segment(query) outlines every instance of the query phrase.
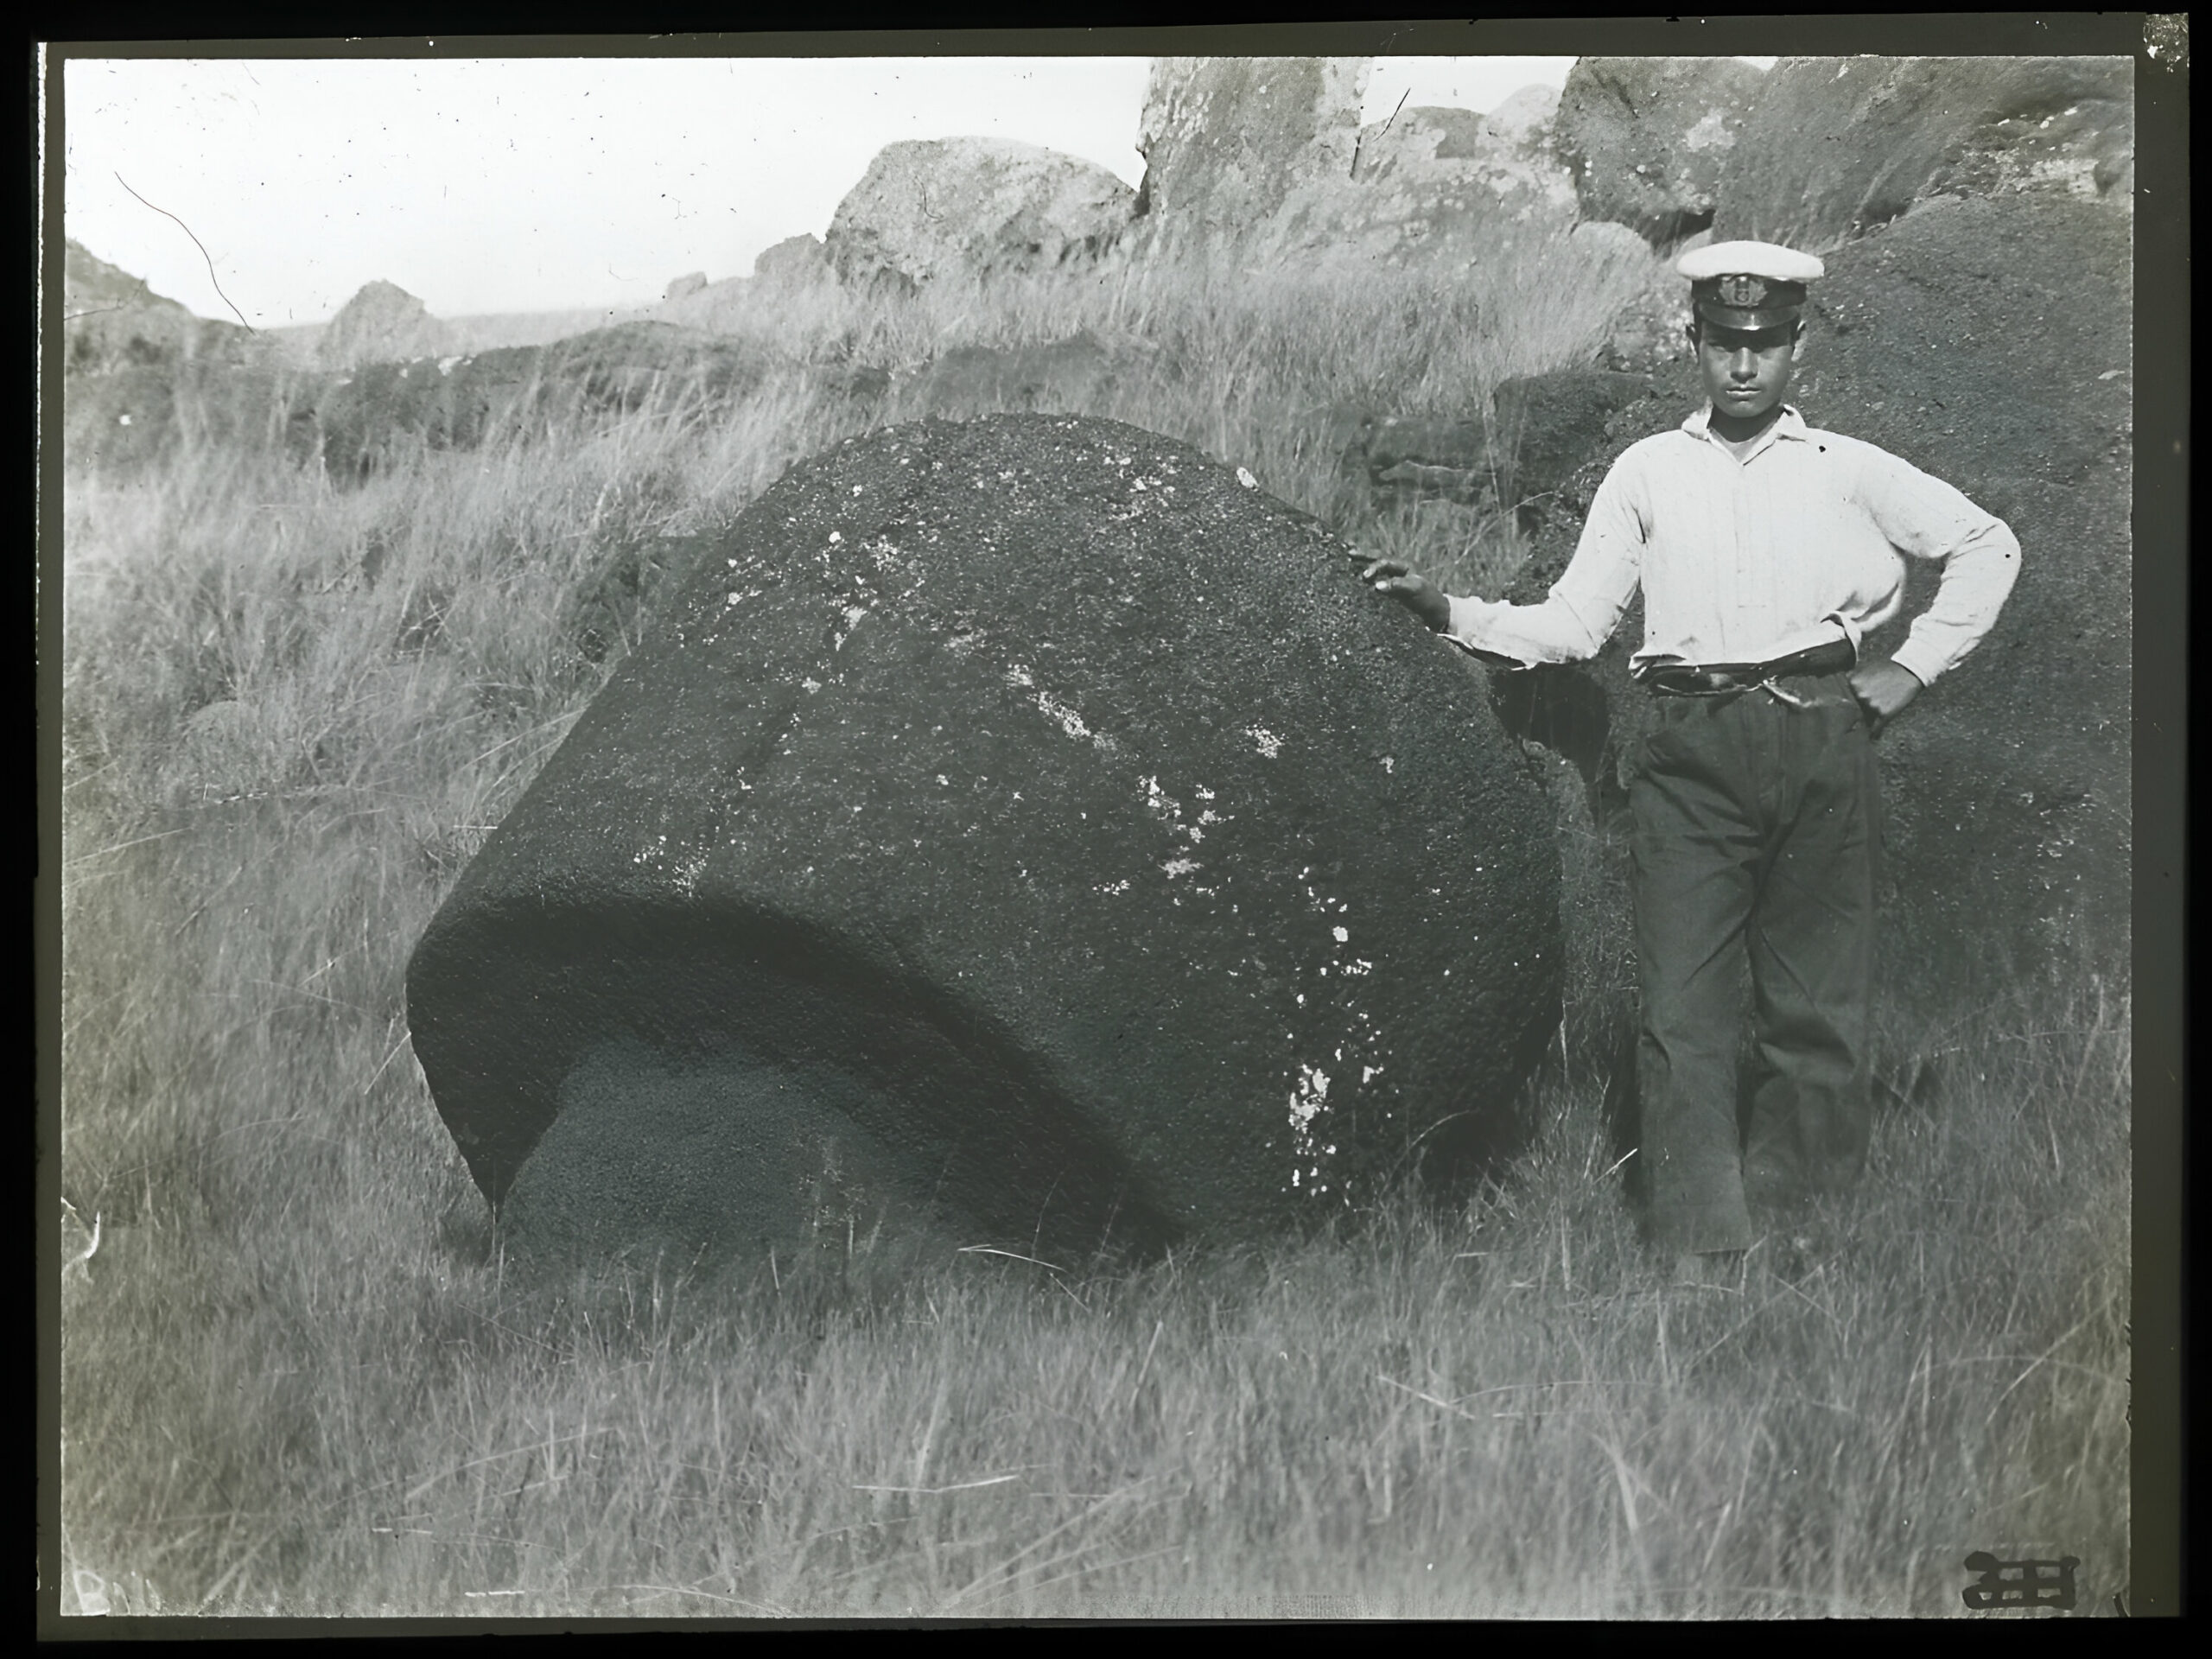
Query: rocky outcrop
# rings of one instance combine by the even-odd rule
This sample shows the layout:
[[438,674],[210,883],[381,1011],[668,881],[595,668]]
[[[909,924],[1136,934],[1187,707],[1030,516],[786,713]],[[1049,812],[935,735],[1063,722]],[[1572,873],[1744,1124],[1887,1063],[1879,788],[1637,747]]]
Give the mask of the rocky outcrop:
[[683,300],[704,289],[709,283],[704,271],[694,271],[674,278],[668,283],[664,295],[664,302],[675,302]]
[[1538,243],[1568,232],[1577,209],[1572,176],[1548,146],[1554,98],[1535,87],[1516,94],[1491,117],[1459,108],[1414,107],[1362,128],[1357,120],[1367,70],[1365,60],[1155,60],[1140,142],[1148,163],[1141,203],[1141,245],[1154,257],[1225,257],[1249,265],[1350,261],[1370,265],[1445,262],[1465,264],[1495,257],[1515,242]]
[[97,374],[124,368],[168,369],[189,362],[244,364],[274,362],[274,350],[247,329],[233,323],[202,319],[181,304],[154,293],[143,281],[100,260],[72,240],[66,244],[62,302],[65,374]]
[[1764,78],[1758,68],[1733,59],[1583,57],[1568,72],[1555,117],[1554,143],[1572,173],[1584,217],[1626,225],[1656,245],[1670,245],[1712,224],[1724,175]]
[[783,239],[764,250],[755,259],[753,275],[763,285],[799,289],[828,280],[834,275],[823,242],[810,233],[804,233]]
[[1113,248],[1127,226],[1135,196],[1106,168],[1035,146],[989,137],[894,143],[878,154],[858,185],[841,200],[824,242],[824,254],[842,283],[865,288],[881,283],[914,288],[950,275],[981,279],[1085,267]]
[[289,372],[278,348],[268,337],[236,324],[200,318],[182,305],[154,293],[147,284],[71,242],[66,244],[62,300],[63,455],[67,467],[125,474],[172,455],[180,445],[227,451],[260,452],[283,446],[293,421],[298,378]]
[[454,343],[449,330],[428,313],[422,301],[391,283],[375,280],[360,289],[332,320],[315,343],[317,364],[328,370],[342,371],[372,363],[401,363],[413,359],[448,354]]
[[1493,139],[1526,148],[1548,144],[1554,141],[1561,89],[1534,83],[1512,93],[1484,117],[1486,133]]
[[1999,58],[1783,59],[1770,73],[1722,178],[1717,237],[1774,239],[1820,248],[1894,219],[1917,201],[1944,194],[1981,198],[2027,192],[2129,205],[2133,181],[2133,65],[2126,58]]
[[852,1211],[1032,1252],[1251,1236],[1357,1200],[1429,1155],[1448,1164],[1514,1139],[1516,1090],[1558,1018],[1557,870],[1547,804],[1489,710],[1482,675],[1359,583],[1336,538],[1190,448],[1112,422],[1033,416],[893,427],[795,467],[731,527],[466,872],[415,952],[407,980],[410,1032],[439,1109],[512,1237],[771,1241],[808,1227],[830,1188]]
[[1389,264],[1446,259],[1465,264],[1496,257],[1516,241],[1535,243],[1565,234],[1573,225],[1576,205],[1571,175],[1542,143],[1499,128],[1487,118],[1466,110],[1415,108],[1362,130],[1357,168],[1349,177],[1316,177],[1293,192],[1263,245],[1277,257],[1351,257]]
[[1319,180],[1350,179],[1359,145],[1360,111],[1370,63],[1364,58],[1160,58],[1152,60],[1137,147],[1147,162],[1138,206],[1148,247],[1167,253],[1239,245],[1281,210],[1295,191]]
[[[1819,339],[1802,373],[1802,397],[1809,417],[1878,444],[1952,481],[2010,524],[2023,546],[2022,572],[1998,630],[1955,675],[1941,680],[1884,739],[1889,842],[1898,891],[1885,922],[1901,955],[1900,983],[1937,982],[1960,968],[1958,940],[1975,938],[1983,969],[2028,979],[2057,962],[2124,963],[2128,934],[2132,600],[2132,232],[2126,213],[2063,194],[1923,203],[1881,232],[1832,253],[1815,302]],[[1924,569],[1909,591],[1910,611],[1924,603],[1931,584]]]

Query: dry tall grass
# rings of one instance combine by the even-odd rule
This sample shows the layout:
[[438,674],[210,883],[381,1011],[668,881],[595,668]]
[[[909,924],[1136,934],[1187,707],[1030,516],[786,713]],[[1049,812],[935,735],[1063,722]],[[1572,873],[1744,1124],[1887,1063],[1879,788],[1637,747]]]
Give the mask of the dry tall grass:
[[[407,1051],[400,982],[406,953],[458,871],[651,618],[658,575],[799,457],[867,423],[820,369],[836,359],[912,366],[953,344],[1036,344],[1084,328],[1153,342],[1100,412],[1192,440],[1370,544],[1493,587],[1519,556],[1511,526],[1469,510],[1374,515],[1300,439],[1299,412],[1349,402],[1391,414],[1478,408],[1500,375],[1580,359],[1641,272],[1579,277],[1560,255],[1470,284],[1125,276],[1084,289],[866,302],[833,293],[751,323],[779,365],[756,398],[711,423],[678,408],[486,453],[426,454],[350,493],[277,463],[201,452],[137,481],[72,477],[66,499],[63,1192],[99,1242],[63,1286],[65,1610],[126,1613],[1805,1614],[1958,1611],[1967,1552],[2079,1556],[2085,1599],[2103,1605],[2126,1580],[2127,1009],[2124,987],[1914,1017],[1892,1010],[1891,1052],[1942,1059],[1940,1087],[1883,1119],[1865,1196],[1758,1249],[1738,1288],[1661,1294],[1636,1248],[1603,1116],[1607,1055],[1582,1021],[1531,1090],[1538,1144],[1475,1200],[1438,1210],[1408,1194],[1339,1233],[1134,1267],[958,1254],[920,1264],[835,1215],[803,1259],[527,1279],[510,1270]],[[1605,840],[1570,810],[1562,819],[1581,1008],[1618,999],[1618,884]]]

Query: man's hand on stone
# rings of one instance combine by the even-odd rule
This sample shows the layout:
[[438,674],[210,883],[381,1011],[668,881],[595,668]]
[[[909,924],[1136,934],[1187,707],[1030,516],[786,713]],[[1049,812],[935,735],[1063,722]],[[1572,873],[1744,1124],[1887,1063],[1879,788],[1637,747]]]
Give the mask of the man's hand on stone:
[[1376,559],[1367,563],[1361,572],[1361,579],[1371,585],[1377,593],[1386,594],[1403,604],[1433,631],[1442,632],[1450,627],[1450,603],[1442,590],[1402,562],[1390,559]]
[[1904,709],[1923,690],[1922,682],[1909,671],[1890,660],[1867,662],[1854,669],[1848,677],[1849,687],[1866,716],[1870,736],[1878,736],[1888,722]]

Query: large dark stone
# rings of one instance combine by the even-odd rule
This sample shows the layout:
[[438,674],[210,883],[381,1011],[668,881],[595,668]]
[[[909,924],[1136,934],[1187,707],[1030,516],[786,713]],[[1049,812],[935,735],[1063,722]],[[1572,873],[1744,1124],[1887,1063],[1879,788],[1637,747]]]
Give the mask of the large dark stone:
[[1483,675],[1357,581],[1345,549],[1323,529],[1184,445],[1098,419],[1022,416],[894,427],[797,466],[737,521],[464,874],[410,964],[409,1019],[425,1077],[477,1180],[521,1236],[785,1237],[813,1225],[826,1191],[851,1206],[1022,1249],[1242,1236],[1364,1198],[1433,1154],[1449,1166],[1511,1143],[1516,1091],[1558,1017],[1557,862],[1548,804],[1490,709]]
[[[1885,229],[1827,257],[1827,279],[1815,289],[1814,336],[1796,392],[1810,420],[1881,445],[1959,487],[2010,524],[2023,548],[2020,575],[1999,625],[1973,658],[1932,688],[1881,740],[1895,898],[1885,919],[1896,981],[1934,995],[1963,982],[2003,982],[2060,965],[2124,967],[2129,920],[2132,635],[2132,226],[2125,210],[2064,196],[2019,194],[1984,200],[1929,200]],[[1873,642],[1892,649],[1932,594],[1933,574],[1915,563],[1905,617]]]
[[1570,369],[1503,381],[1495,393],[1493,447],[1500,502],[1518,504],[1555,494],[1602,445],[1605,422],[1615,413],[1650,396],[1654,385],[1649,376],[1599,369]]
[[1715,238],[1759,238],[1820,249],[1891,220],[1920,200],[1946,193],[1986,198],[2026,190],[2126,201],[2133,186],[2133,64],[2126,58],[1948,58],[1784,59],[1770,72],[1719,181]]
[[337,482],[355,482],[391,465],[397,455],[413,448],[474,449],[494,436],[524,437],[552,423],[632,413],[646,407],[703,416],[756,389],[766,370],[760,352],[741,342],[662,321],[626,323],[544,345],[502,347],[467,355],[369,365],[327,382],[314,410],[325,467]]
[[1173,370],[1148,343],[1134,335],[1105,338],[1086,329],[1051,343],[999,348],[976,345],[956,346],[898,385],[895,394],[898,414],[906,419],[933,414],[963,419],[977,414],[1096,409],[1122,390],[1166,377]]

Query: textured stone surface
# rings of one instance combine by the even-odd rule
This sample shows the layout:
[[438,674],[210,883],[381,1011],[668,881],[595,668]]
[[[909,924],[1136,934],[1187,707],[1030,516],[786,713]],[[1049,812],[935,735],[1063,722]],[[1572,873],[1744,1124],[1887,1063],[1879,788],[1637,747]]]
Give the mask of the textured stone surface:
[[1137,147],[1147,164],[1138,204],[1150,245],[1163,251],[1237,245],[1280,211],[1296,188],[1317,180],[1350,179],[1359,143],[1361,106],[1370,65],[1367,58],[1155,58],[1151,62]]
[[[804,1228],[818,1193],[958,1227],[963,1242],[1081,1249],[1109,1230],[1134,1241],[1241,1236],[1367,1195],[1428,1153],[1451,1161],[1512,1140],[1514,1093],[1558,1017],[1557,866],[1548,804],[1491,713],[1483,675],[1358,582],[1340,543],[1189,448],[1111,422],[1034,416],[893,427],[798,466],[741,517],[469,867],[418,947],[408,975],[410,1029],[442,1114],[509,1225],[589,1213],[610,1192],[659,1192],[663,1100],[679,1118],[687,1167],[735,1171],[723,1234],[769,1238]],[[701,1225],[697,1180],[667,1201]]]
[[[2010,524],[2023,546],[2022,572],[1997,632],[1883,740],[1897,898],[1885,925],[1910,967],[1938,974],[1961,969],[1959,940],[1976,939],[1980,969],[2033,971],[2080,944],[2109,962],[2124,953],[2128,928],[2132,597],[2132,230],[2127,213],[2063,195],[1923,203],[1885,230],[1833,254],[1813,314],[1821,338],[1802,374],[1800,397],[1810,419],[1879,444],[1955,484]],[[1922,569],[1910,591],[1909,609],[1924,603],[1932,584]]]
[[754,262],[754,276],[764,283],[800,287],[829,280],[833,274],[823,240],[810,233],[802,233],[784,239],[762,251]]
[[[2012,526],[2024,548],[2021,575],[1997,629],[1963,667],[1939,682],[1881,739],[1890,861],[1882,960],[1891,995],[1936,1007],[2058,963],[2121,960],[2128,931],[2131,579],[2131,235],[2126,213],[2063,194],[2027,194],[1981,201],[1929,200],[1877,233],[1832,251],[1810,310],[1808,342],[1792,396],[1812,423],[1877,443],[1954,484]],[[1654,394],[1608,419],[1601,452],[1570,480],[1538,529],[1529,568],[1508,598],[1535,601],[1566,567],[1591,496],[1612,459],[1637,440],[1675,423],[1702,399],[1688,364],[1662,372]],[[1604,689],[1612,714],[1601,783],[1616,778],[1641,732],[1649,699],[1627,681],[1626,659],[1643,631],[1639,604],[1591,668],[1550,671],[1547,681],[1587,673]],[[1911,565],[1905,616],[1869,640],[1871,653],[1893,650],[1933,592],[1933,573]]]
[[1215,251],[1254,264],[1321,259],[1391,264],[1449,260],[1467,264],[1496,254],[1507,242],[1563,234],[1574,220],[1573,178],[1547,144],[1551,102],[1539,87],[1515,95],[1497,119],[1467,109],[1416,106],[1361,128],[1357,117],[1368,67],[1363,59],[1155,60],[1140,146],[1148,158],[1143,202],[1144,245],[1156,254]]
[[1377,417],[1344,405],[1316,411],[1306,421],[1308,450],[1337,460],[1340,469],[1376,491],[1523,507],[1532,528],[1581,468],[1605,448],[1605,423],[1616,411],[1651,395],[1654,384],[1649,376],[1572,368],[1545,375],[1512,378],[1500,383],[1489,408],[1461,416]]
[[1712,221],[1726,163],[1734,151],[1764,76],[1758,67],[1732,59],[1582,57],[1567,74],[1554,122],[1554,143],[1570,167],[1585,216],[1627,225],[1656,244],[1670,244],[1704,228]]
[[680,301],[703,289],[709,283],[704,271],[694,271],[676,277],[668,283],[664,295],[664,302]]
[[1897,217],[1916,200],[1943,193],[1982,197],[2024,190],[2127,203],[2133,187],[2133,67],[2129,59],[2070,58],[1783,59],[1770,71],[1722,179],[1715,234],[1724,238],[1754,237],[1823,247]]
[[1293,188],[1274,220],[1252,239],[1255,250],[1274,259],[1355,258],[1389,264],[1445,260],[1466,264],[1491,258],[1515,242],[1539,243],[1565,234],[1573,224],[1577,205],[1571,175],[1542,143],[1496,129],[1487,118],[1465,109],[1414,108],[1362,130],[1357,167],[1347,175],[1317,174]]
[[315,350],[319,365],[339,372],[369,364],[393,363],[448,353],[454,345],[452,331],[429,314],[422,301],[391,283],[379,280],[366,284],[337,313],[318,339]]
[[1499,384],[1493,400],[1492,455],[1500,503],[1516,505],[1557,493],[1602,445],[1605,423],[1614,413],[1649,396],[1654,385],[1648,376],[1593,369],[1567,369],[1543,375],[1513,378]]
[[1092,162],[1032,145],[994,138],[959,137],[892,143],[876,156],[861,181],[841,200],[824,242],[825,254],[841,282],[864,287],[880,282],[918,286],[950,274],[982,278],[1083,267],[1112,249],[1128,224],[1135,195],[1112,172]]

